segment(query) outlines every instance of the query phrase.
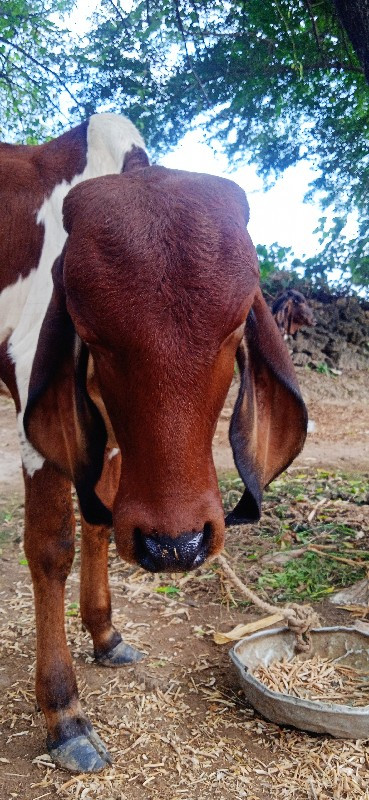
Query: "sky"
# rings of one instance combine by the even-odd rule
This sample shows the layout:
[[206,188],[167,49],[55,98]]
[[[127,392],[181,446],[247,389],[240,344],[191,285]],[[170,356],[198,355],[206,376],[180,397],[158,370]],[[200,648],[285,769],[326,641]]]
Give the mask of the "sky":
[[252,166],[247,165],[235,171],[229,171],[227,159],[224,154],[216,152],[202,141],[201,131],[193,131],[185,135],[179,146],[160,161],[166,167],[203,172],[230,178],[238,183],[246,192],[250,208],[250,219],[248,230],[255,244],[271,244],[275,242],[282,246],[291,247],[296,257],[313,256],[320,250],[318,236],[314,232],[322,212],[320,208],[312,203],[304,203],[303,198],[313,177],[313,173],[307,161],[288,169],[269,191],[264,191],[262,181]]

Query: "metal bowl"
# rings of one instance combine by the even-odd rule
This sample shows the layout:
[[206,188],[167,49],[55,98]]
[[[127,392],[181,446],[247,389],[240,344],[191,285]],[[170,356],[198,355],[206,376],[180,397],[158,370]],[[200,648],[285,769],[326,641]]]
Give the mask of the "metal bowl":
[[[251,705],[265,718],[275,723],[317,733],[328,734],[338,738],[363,739],[369,738],[369,706],[358,707],[333,703],[308,700],[270,690],[252,674],[259,664],[268,666],[271,662],[280,661],[284,658],[292,659],[295,654],[295,635],[287,628],[275,628],[255,633],[239,641],[230,651],[230,656],[237,669],[243,690]],[[369,681],[369,635],[348,627],[327,627],[311,630],[312,645],[309,652],[300,654],[301,659],[305,660],[317,654],[331,660],[340,658],[340,663],[368,672]]]

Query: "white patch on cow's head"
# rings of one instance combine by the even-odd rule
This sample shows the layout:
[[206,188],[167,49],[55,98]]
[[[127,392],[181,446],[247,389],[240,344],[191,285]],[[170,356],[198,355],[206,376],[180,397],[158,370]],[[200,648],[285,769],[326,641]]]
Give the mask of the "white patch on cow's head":
[[52,283],[51,268],[56,258],[60,255],[67,237],[62,222],[62,208],[64,199],[71,188],[83,180],[121,171],[125,156],[134,146],[145,147],[142,138],[133,124],[125,117],[109,113],[91,116],[87,131],[87,142],[86,165],[82,173],[76,174],[69,184],[65,179],[57,184],[38,210],[34,224],[44,225],[44,239],[38,267],[26,279],[18,281],[17,297],[22,299],[21,315],[19,311],[21,303],[18,301],[18,311],[12,311],[13,318],[18,320],[9,341],[8,352],[14,364],[21,408],[18,418],[18,425],[24,466],[28,474],[32,476],[36,470],[42,467],[44,460],[28,441],[25,435],[23,424],[24,410],[27,402],[30,377],[42,323],[52,296]]

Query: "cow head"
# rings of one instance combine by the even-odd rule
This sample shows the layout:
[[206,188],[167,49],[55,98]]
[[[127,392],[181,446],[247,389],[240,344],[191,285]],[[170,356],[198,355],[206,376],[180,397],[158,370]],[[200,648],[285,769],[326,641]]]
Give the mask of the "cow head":
[[[259,289],[257,257],[247,232],[248,210],[245,194],[232,181],[149,166],[123,174],[87,181],[71,190],[64,204],[64,223],[69,235],[63,254],[54,266],[54,294],[42,328],[33,370],[25,423],[30,440],[43,454],[71,476],[75,484],[84,516],[92,523],[109,522],[104,476],[114,462],[116,483],[112,497],[112,518],[118,551],[126,559],[152,571],[192,569],[223,548],[224,518],[212,455],[212,441],[216,424],[230,385],[237,358],[242,381],[229,432],[236,463],[245,484],[244,494],[228,521],[251,521],[259,518],[262,489],[288,465],[302,447],[306,429],[306,413],[287,351]],[[121,462],[106,461],[107,443],[120,449]]]
[[302,326],[315,326],[315,321],[313,312],[303,294],[296,290],[292,289],[287,289],[275,300],[272,307],[272,311],[278,326],[282,333],[290,335],[294,335]]

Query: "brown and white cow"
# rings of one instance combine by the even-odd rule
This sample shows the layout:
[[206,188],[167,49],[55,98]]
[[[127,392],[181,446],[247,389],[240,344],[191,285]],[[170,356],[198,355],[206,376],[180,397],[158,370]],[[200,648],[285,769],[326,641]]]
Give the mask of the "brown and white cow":
[[[46,302],[42,301],[35,342],[23,326],[23,350],[17,328],[27,323],[27,304],[22,293],[28,270],[12,286],[24,303],[12,335],[7,336],[0,375],[8,383],[17,402],[26,485],[25,547],[34,583],[37,630],[37,698],[46,718],[49,750],[58,764],[73,771],[99,771],[111,758],[80,707],[74,673],[64,631],[64,585],[72,563],[74,521],[71,500],[71,484],[76,486],[82,515],[81,616],[92,637],[97,662],[113,666],[140,659],[140,654],[124,642],[112,624],[107,568],[107,548],[112,523],[118,551],[124,559],[152,571],[192,569],[223,548],[224,518],[211,449],[215,427],[238,360],[241,375],[240,388],[230,427],[231,445],[246,490],[227,522],[249,522],[259,518],[263,488],[290,463],[302,447],[306,432],[306,413],[286,347],[261,294],[256,254],[247,232],[248,208],[244,192],[230,180],[148,166],[142,150],[133,149],[122,174],[87,180],[71,190],[64,202],[64,224],[69,236],[53,267],[53,288],[48,267],[46,281],[50,287]],[[12,223],[14,252],[20,226]],[[141,141],[132,135],[131,145],[141,148]],[[35,319],[37,294],[32,306]]]

